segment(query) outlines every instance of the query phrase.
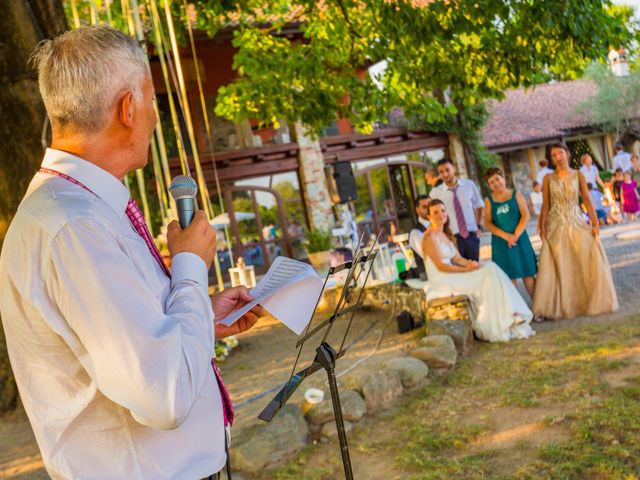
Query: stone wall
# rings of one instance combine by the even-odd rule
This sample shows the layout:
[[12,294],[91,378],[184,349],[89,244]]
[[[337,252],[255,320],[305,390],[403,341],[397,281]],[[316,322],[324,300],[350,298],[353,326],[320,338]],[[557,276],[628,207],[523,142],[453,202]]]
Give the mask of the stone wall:
[[518,150],[520,151],[510,152],[508,158],[511,174],[511,178],[506,179],[508,186],[513,186],[518,191],[520,191],[526,198],[532,190],[532,181],[530,163],[526,150]]
[[325,230],[332,228],[334,224],[334,217],[325,176],[324,159],[319,142],[308,134],[302,123],[295,123],[295,129],[299,151],[300,174],[304,199],[309,217],[311,228]]

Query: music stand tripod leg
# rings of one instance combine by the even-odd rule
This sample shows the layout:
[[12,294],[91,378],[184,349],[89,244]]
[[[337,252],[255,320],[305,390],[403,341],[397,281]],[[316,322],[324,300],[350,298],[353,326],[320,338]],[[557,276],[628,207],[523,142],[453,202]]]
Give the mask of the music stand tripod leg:
[[334,349],[324,341],[316,350],[316,361],[325,369],[327,373],[333,407],[334,414],[341,451],[346,480],[353,480],[353,476],[343,418],[335,373],[335,363],[337,355]]

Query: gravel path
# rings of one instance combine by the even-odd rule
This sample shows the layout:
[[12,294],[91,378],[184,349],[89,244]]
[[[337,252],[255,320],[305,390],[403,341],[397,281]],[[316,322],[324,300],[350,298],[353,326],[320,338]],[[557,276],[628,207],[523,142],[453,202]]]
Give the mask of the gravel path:
[[[618,295],[620,307],[619,311],[611,314],[587,317],[578,317],[568,320],[550,321],[534,325],[536,331],[546,331],[573,326],[611,322],[622,322],[630,315],[640,313],[640,221],[632,224],[609,226],[601,230],[601,240],[606,251],[611,266],[614,281]],[[541,240],[535,232],[535,224],[531,223],[528,230],[534,248],[538,254],[541,246]],[[490,234],[483,234],[481,238],[482,245],[490,245]],[[519,290],[525,299],[529,299],[526,292],[520,283]],[[629,237],[629,239],[623,239],[619,237]]]

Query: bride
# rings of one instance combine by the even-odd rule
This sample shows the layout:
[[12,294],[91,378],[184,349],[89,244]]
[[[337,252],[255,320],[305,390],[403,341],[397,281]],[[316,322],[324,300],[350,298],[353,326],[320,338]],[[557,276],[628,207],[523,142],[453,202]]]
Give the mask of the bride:
[[422,244],[429,283],[435,286],[446,286],[458,293],[468,295],[475,310],[473,329],[478,338],[491,342],[498,342],[526,338],[535,334],[529,324],[532,318],[532,313],[506,274],[494,262],[488,262],[482,265],[475,261],[468,260],[461,257],[454,244],[454,238],[450,231],[448,216],[442,201],[435,199],[429,203],[429,216],[432,226],[423,236]]

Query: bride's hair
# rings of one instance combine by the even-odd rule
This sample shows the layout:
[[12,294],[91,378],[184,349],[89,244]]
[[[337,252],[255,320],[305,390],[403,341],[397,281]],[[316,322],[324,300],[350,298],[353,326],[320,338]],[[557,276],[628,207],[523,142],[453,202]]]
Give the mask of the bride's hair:
[[[454,235],[452,233],[450,226],[450,220],[447,211],[447,219],[443,227],[443,232],[448,239],[456,245],[456,240]],[[438,205],[442,205],[446,213],[446,207],[443,201],[439,199],[430,199],[428,210],[430,216],[432,207]]]

